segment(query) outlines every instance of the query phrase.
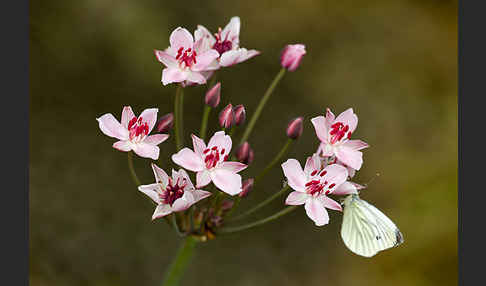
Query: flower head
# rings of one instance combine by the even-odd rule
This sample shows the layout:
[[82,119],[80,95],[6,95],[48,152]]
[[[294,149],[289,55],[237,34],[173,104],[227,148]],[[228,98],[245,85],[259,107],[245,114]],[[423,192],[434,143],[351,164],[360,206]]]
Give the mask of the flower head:
[[305,46],[302,44],[296,44],[292,45],[288,45],[282,50],[281,59],[281,65],[289,71],[295,71],[298,67],[303,57],[306,53]]
[[219,123],[222,128],[229,128],[233,126],[235,122],[235,113],[232,104],[230,103],[224,108],[220,111],[219,116]]
[[155,55],[158,60],[166,66],[162,74],[162,82],[165,86],[170,83],[205,84],[210,71],[218,69],[218,65],[211,65],[219,56],[218,52],[212,48],[201,50],[201,44],[202,40],[194,42],[193,36],[184,28],[178,27],[172,33],[170,37],[170,46],[165,51],[155,50]]
[[336,118],[329,108],[327,109],[326,116],[320,116],[310,119],[315,129],[317,136],[321,142],[317,152],[324,156],[336,156],[337,159],[346,165],[356,170],[360,169],[363,162],[361,149],[367,148],[368,144],[360,140],[350,140],[352,134],[357,127],[358,119],[352,108],[350,108],[343,112]]
[[159,148],[157,145],[165,141],[170,136],[166,134],[160,134],[148,135],[154,127],[156,122],[158,109],[156,108],[145,109],[137,118],[130,107],[131,106],[125,106],[122,112],[121,123],[117,121],[111,113],[105,114],[98,118],[99,127],[105,135],[119,139],[120,140],[113,144],[113,147],[121,151],[127,152],[132,150],[141,157],[148,158],[155,160],[159,158]]
[[187,173],[182,168],[178,171],[172,170],[172,177],[170,177],[160,168],[156,165],[152,163],[151,165],[153,170],[156,182],[152,184],[139,186],[138,189],[152,199],[157,205],[156,209],[152,216],[152,220],[165,216],[174,212],[182,211],[187,209],[192,205],[205,198],[210,196],[212,193],[202,190],[195,189]]
[[342,211],[342,209],[339,203],[326,196],[332,193],[337,189],[345,182],[348,176],[347,170],[342,166],[335,164],[323,167],[320,158],[315,153],[312,157],[308,157],[304,170],[302,170],[300,163],[294,159],[289,159],[281,165],[289,185],[294,191],[290,193],[285,202],[288,205],[300,205],[305,204],[305,209],[308,217],[312,219],[318,227],[328,223],[329,217],[326,208]]
[[207,147],[203,140],[192,134],[193,145],[194,151],[188,148],[184,148],[172,156],[172,160],[177,164],[186,169],[197,173],[196,179],[197,183],[197,187],[203,187],[207,185],[212,181],[217,188],[230,195],[235,195],[242,191],[242,181],[241,176],[237,173],[245,169],[247,165],[237,162],[231,162],[227,161],[232,147],[232,141],[230,136],[226,135],[224,131],[220,131],[215,133],[209,141]]
[[217,33],[213,35],[203,25],[198,25],[195,35],[196,42],[201,41],[200,46],[201,50],[215,49],[219,53],[220,57],[216,60],[218,65],[225,67],[240,63],[249,59],[259,54],[261,52],[254,50],[248,50],[239,46],[240,21],[240,17],[232,17],[230,21],[224,29],[219,28]]
[[171,130],[173,126],[174,122],[174,117],[173,113],[168,113],[161,117],[158,121],[156,127],[157,132],[165,133]]
[[243,125],[246,119],[246,112],[245,107],[241,104],[234,107],[235,119],[235,125],[238,126]]

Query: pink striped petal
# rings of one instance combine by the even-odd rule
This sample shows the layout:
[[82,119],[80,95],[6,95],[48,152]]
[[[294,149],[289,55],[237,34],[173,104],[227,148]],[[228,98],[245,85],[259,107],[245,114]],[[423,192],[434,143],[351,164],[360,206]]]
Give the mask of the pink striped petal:
[[133,112],[131,107],[129,106],[125,106],[123,109],[122,114],[121,123],[123,126],[123,127],[128,129],[128,125],[130,120],[132,120],[135,116]]
[[200,138],[193,134],[191,134],[192,139],[193,143],[193,148],[196,154],[197,154],[202,157],[203,155],[204,150],[206,149],[206,145],[204,141]]
[[206,191],[202,190],[194,190],[192,193],[194,197],[194,201],[197,202],[201,200],[210,196],[211,196],[211,192]]
[[247,165],[239,162],[230,162],[226,161],[219,164],[218,168],[222,168],[228,170],[232,172],[237,173],[247,168]]
[[358,193],[357,188],[355,185],[350,182],[344,182],[331,193],[334,195],[341,195],[356,194]]
[[143,142],[149,144],[153,145],[157,145],[163,142],[170,137],[169,136],[168,134],[154,134],[154,135],[147,136]]
[[97,117],[98,124],[99,122],[99,127],[104,134],[110,137],[112,137],[116,138],[120,140],[127,140],[128,138],[128,130],[121,125],[114,117],[113,115],[109,113],[110,114],[105,114],[98,118]]
[[120,140],[122,141],[118,141],[113,144],[113,148],[114,148],[120,151],[127,152],[131,150],[131,143],[129,141],[125,140]]
[[158,218],[160,218],[172,213],[172,210],[170,206],[165,204],[161,204],[157,206],[152,216],[152,220],[154,220]]
[[150,133],[155,125],[157,118],[158,108],[148,108],[150,109],[145,109],[140,115],[139,117],[142,117],[142,121],[148,124],[149,129],[149,133]]
[[160,188],[160,185],[157,183],[153,183],[155,184],[143,185],[138,186],[138,190],[146,195],[152,199],[155,203],[159,204],[160,202],[158,192]]
[[193,195],[189,192],[184,192],[183,196],[175,201],[172,206],[172,210],[175,212],[183,211],[187,209],[193,204],[195,203],[195,201]]
[[191,171],[196,172],[197,172],[201,171],[205,169],[205,165],[201,157],[199,156],[193,151],[188,148],[184,148],[177,153],[173,155],[172,154],[172,159],[175,163],[184,168]]
[[211,178],[209,172],[205,170],[206,171],[197,172],[196,177],[196,186],[199,188],[203,187],[207,185],[211,182]]
[[355,113],[354,113],[352,108],[349,108],[340,114],[335,120],[337,122],[341,122],[345,125],[349,125],[349,130],[352,134],[353,133],[357,126],[358,122],[358,118]]
[[154,176],[156,180],[157,183],[161,183],[164,188],[168,185],[169,181],[169,177],[165,171],[156,165],[157,164],[152,163],[151,166],[153,170]]
[[287,177],[288,183],[293,190],[303,192],[305,191],[306,177],[298,161],[294,159],[289,159],[281,165],[285,176]]
[[361,167],[363,162],[362,156],[362,152],[354,150],[345,146],[341,146],[337,149],[336,153],[336,157],[342,162],[348,166],[358,171]]
[[225,169],[218,168],[210,172],[211,179],[217,188],[226,193],[230,195],[235,195],[241,192],[242,182],[241,176]]
[[342,209],[341,205],[337,202],[326,196],[320,196],[319,199],[325,208],[331,209],[333,210],[342,211]]
[[328,131],[326,122],[326,118],[323,116],[317,116],[319,117],[312,118],[311,121],[313,125],[317,136],[321,142],[327,142]]
[[215,50],[211,49],[201,54],[196,57],[196,64],[191,67],[191,70],[196,71],[203,71],[214,61],[219,57],[219,53]]
[[309,197],[309,195],[303,192],[294,191],[290,193],[286,199],[285,204],[288,205],[300,205],[304,204]]
[[327,212],[323,205],[319,200],[314,198],[309,198],[305,204],[305,208],[307,216],[314,221],[315,225],[318,226],[322,226],[329,223],[329,217]]
[[359,140],[348,140],[341,145],[344,146],[353,150],[357,150],[356,151],[369,147],[369,145],[363,141]]
[[163,85],[166,85],[171,83],[175,83],[182,82],[187,79],[187,73],[182,71],[178,68],[174,68],[170,67],[172,68],[165,68],[162,73],[162,81]]
[[204,84],[206,83],[206,79],[204,75],[202,73],[194,71],[189,71],[188,73],[187,71],[187,76],[186,80],[190,83]]
[[180,27],[178,27],[171,33],[170,38],[170,43],[171,47],[176,49],[177,51],[181,46],[185,50],[191,48],[192,50],[194,41],[193,36],[189,33],[187,29]]
[[235,16],[230,19],[230,21],[221,32],[221,38],[227,40],[231,41],[233,46],[238,46],[239,44],[239,38],[241,22],[239,17]]
[[166,67],[173,68],[178,66],[178,61],[172,56],[168,53],[164,51],[156,50],[154,50],[155,55],[158,61],[164,64]]
[[149,144],[141,142],[142,143],[134,144],[134,145],[132,149],[138,156],[145,158],[149,158],[154,160],[158,160],[160,150],[159,147]]
[[225,135],[225,131],[218,131],[213,135],[209,141],[207,148],[211,149],[213,147],[218,147],[219,150],[222,151],[222,149],[226,149],[224,154],[228,154],[231,150],[232,146],[232,141],[230,136],[229,135]]

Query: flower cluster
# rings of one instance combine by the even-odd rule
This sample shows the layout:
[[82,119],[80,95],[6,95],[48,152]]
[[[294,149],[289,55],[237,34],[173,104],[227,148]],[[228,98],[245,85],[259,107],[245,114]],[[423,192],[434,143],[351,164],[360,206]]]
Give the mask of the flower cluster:
[[286,199],[286,205],[300,205],[304,204],[307,215],[319,226],[325,225],[330,221],[326,208],[341,211],[341,205],[329,197],[329,195],[345,195],[356,193],[358,189],[363,188],[359,185],[346,180],[354,176],[355,170],[359,170],[362,164],[362,153],[358,151],[369,146],[361,140],[351,140],[351,135],[357,127],[358,118],[351,108],[342,113],[336,118],[329,108],[324,116],[320,116],[310,119],[320,142],[317,152],[307,159],[304,170],[296,159],[290,159],[281,165],[290,187],[294,190]]
[[[106,135],[118,139],[113,145],[115,149],[129,153],[129,167],[139,191],[148,196],[156,205],[152,219],[166,218],[178,232],[182,230],[182,235],[191,235],[202,240],[214,238],[217,233],[232,232],[234,228],[225,228],[226,224],[240,219],[256,211],[272,200],[287,192],[289,187],[293,189],[284,202],[288,206],[304,205],[307,215],[319,226],[327,224],[329,219],[326,209],[342,211],[341,205],[329,196],[357,193],[361,186],[349,180],[363,163],[361,149],[368,147],[363,141],[350,139],[359,121],[351,108],[336,117],[328,108],[325,115],[310,119],[320,143],[316,151],[307,159],[303,170],[297,159],[289,159],[282,163],[284,157],[292,143],[302,136],[305,121],[302,115],[291,120],[282,134],[288,139],[276,156],[258,176],[242,178],[243,171],[255,160],[255,152],[251,146],[249,137],[265,104],[286,71],[294,71],[299,67],[306,52],[304,44],[285,45],[280,56],[281,69],[247,123],[247,112],[243,104],[234,105],[229,103],[219,111],[218,121],[221,131],[215,132],[209,140],[205,141],[209,115],[212,110],[218,108],[221,101],[221,83],[211,83],[204,97],[204,109],[200,131],[191,133],[192,147],[184,147],[182,116],[182,98],[186,87],[197,84],[205,84],[219,69],[243,62],[259,54],[257,50],[248,50],[240,46],[240,17],[233,17],[224,29],[219,28],[213,35],[203,25],[198,25],[193,36],[186,28],[178,27],[170,35],[168,49],[155,51],[156,59],[165,66],[162,72],[162,85],[173,83],[178,86],[173,110],[157,119],[158,108],[147,108],[137,117],[129,106],[123,108],[119,123],[112,114],[105,114],[97,118],[100,130]],[[182,168],[177,171],[173,169],[170,176],[152,161],[151,165],[155,179],[154,183],[141,185],[133,167],[131,151],[143,158],[159,160],[159,144],[168,139],[173,129],[177,151],[170,156],[171,162]],[[246,198],[261,181],[265,174],[280,163],[287,183],[280,192],[249,210],[230,219],[242,199]],[[241,135],[239,145],[232,146],[240,131],[244,131]],[[288,212],[294,207],[285,209],[274,218]],[[167,166],[169,160],[161,162]],[[244,226],[236,229],[248,228]],[[241,130],[246,123],[246,128]]]

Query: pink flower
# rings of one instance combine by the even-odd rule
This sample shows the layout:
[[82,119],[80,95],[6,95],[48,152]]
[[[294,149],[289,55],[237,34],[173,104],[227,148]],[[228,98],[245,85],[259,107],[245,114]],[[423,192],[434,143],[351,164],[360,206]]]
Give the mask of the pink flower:
[[220,54],[218,61],[219,65],[225,67],[240,63],[260,54],[260,52],[255,50],[248,50],[239,46],[240,21],[240,17],[232,17],[230,21],[224,29],[219,28],[218,32],[214,36],[203,26],[200,24],[195,32],[195,37],[196,41],[202,40],[201,45],[201,50],[214,49]]
[[361,149],[368,147],[368,144],[360,140],[350,140],[351,135],[357,127],[358,119],[352,108],[347,109],[336,118],[329,108],[328,108],[325,116],[319,116],[310,120],[314,126],[317,136],[321,142],[318,152],[323,156],[336,156],[339,161],[356,170],[360,169],[363,162]]
[[287,45],[283,50],[281,56],[281,65],[289,71],[295,71],[298,67],[303,57],[306,53],[305,46],[302,44],[296,44],[292,45]]
[[305,209],[308,217],[314,221],[315,225],[320,226],[327,224],[329,221],[329,217],[326,208],[342,211],[340,204],[326,196],[332,193],[337,189],[346,181],[348,174],[346,168],[337,164],[330,165],[323,168],[319,157],[315,153],[312,157],[308,157],[303,171],[300,164],[296,159],[289,159],[281,165],[290,187],[295,190],[288,195],[285,203],[288,205],[300,205],[305,204]]
[[165,216],[174,212],[184,211],[197,202],[211,195],[211,193],[203,190],[195,189],[187,173],[182,168],[178,172],[172,169],[172,177],[170,177],[159,167],[152,163],[151,165],[153,170],[156,182],[152,184],[139,186],[138,189],[152,199],[157,205],[156,209],[152,216],[152,220]]
[[217,188],[230,195],[235,195],[242,191],[242,181],[241,176],[237,173],[245,169],[248,166],[239,162],[229,162],[227,161],[232,145],[232,141],[230,136],[226,135],[224,131],[219,131],[214,134],[210,140],[207,147],[203,140],[192,134],[194,152],[187,147],[172,156],[172,160],[177,164],[186,169],[197,173],[196,179],[198,188],[206,186],[212,181]]
[[159,158],[159,148],[157,145],[165,141],[170,136],[166,134],[158,134],[147,136],[153,129],[156,122],[158,109],[156,108],[145,109],[138,118],[135,116],[130,106],[125,106],[122,112],[121,125],[111,113],[105,114],[98,118],[99,127],[105,135],[116,138],[120,140],[113,144],[113,148],[126,152],[132,150],[141,157],[148,158],[155,160]]
[[213,49],[207,49],[203,51],[199,49],[200,43],[195,43],[192,35],[185,28],[177,27],[172,33],[170,37],[170,47],[164,51],[156,50],[154,51],[158,60],[166,66],[162,74],[162,83],[165,85],[176,82],[185,82],[189,85],[193,83],[202,84],[206,83],[207,72],[219,68],[215,66],[210,67],[211,63],[220,56],[217,51]]

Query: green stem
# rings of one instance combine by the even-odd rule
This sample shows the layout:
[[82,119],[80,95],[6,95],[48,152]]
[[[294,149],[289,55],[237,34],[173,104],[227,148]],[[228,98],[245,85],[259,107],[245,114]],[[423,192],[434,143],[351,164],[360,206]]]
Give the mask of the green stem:
[[183,118],[182,119],[183,113],[183,92],[182,87],[183,86],[179,85],[176,90],[176,93],[174,101],[174,127],[175,139],[177,151],[178,151],[183,148],[182,147],[182,142],[183,126],[182,122]]
[[262,111],[264,106],[277,85],[285,73],[286,69],[282,68],[274,79],[262,98],[261,99],[247,126],[243,135],[240,141],[240,145],[241,144],[247,140],[258,118]]
[[232,208],[226,213],[225,218],[229,218],[237,208],[238,207],[241,200],[241,197],[238,196],[234,201]]
[[184,273],[194,253],[195,247],[197,242],[198,241],[191,236],[187,236],[189,237],[185,238],[177,252],[176,256],[170,265],[165,275],[164,282],[163,280],[162,286],[174,286],[179,284]]
[[281,150],[275,157],[265,168],[255,179],[255,183],[261,180],[266,174],[269,171],[275,166],[275,164],[279,163],[281,159],[287,152],[293,141],[292,139],[288,139],[287,141]]
[[289,206],[291,207],[287,207],[271,216],[251,223],[240,226],[234,227],[224,227],[219,230],[220,233],[232,233],[248,229],[257,226],[259,226],[274,220],[294,210],[297,206]]
[[176,213],[172,213],[172,225],[175,230],[177,234],[177,235],[182,237],[183,235],[183,233],[181,232],[177,222],[177,217]]
[[251,214],[265,206],[269,203],[271,202],[285,193],[289,188],[289,186],[287,185],[284,187],[278,192],[274,194],[265,200],[254,207],[239,215],[233,218],[232,221],[239,220]]
[[199,135],[202,140],[205,140],[206,133],[207,129],[207,125],[209,116],[211,109],[211,107],[207,105],[205,105],[205,106],[202,118],[201,126]]
[[141,185],[141,183],[136,174],[133,164],[133,153],[134,152],[130,151],[128,153],[128,165],[131,176],[133,180],[137,187]]

